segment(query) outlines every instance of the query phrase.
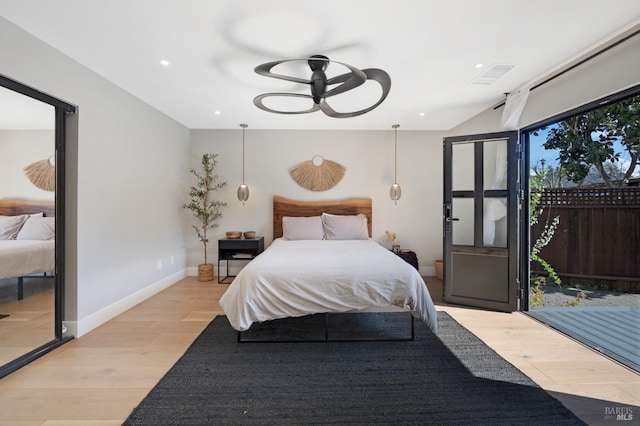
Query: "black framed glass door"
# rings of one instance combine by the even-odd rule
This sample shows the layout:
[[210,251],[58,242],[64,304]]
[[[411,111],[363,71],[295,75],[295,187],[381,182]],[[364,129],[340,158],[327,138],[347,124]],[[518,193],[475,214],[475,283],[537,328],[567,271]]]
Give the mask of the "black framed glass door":
[[443,196],[444,274],[444,299],[448,302],[503,311],[514,311],[518,309],[521,294],[518,250],[519,238],[519,173],[518,134],[514,131],[444,138],[444,192]]

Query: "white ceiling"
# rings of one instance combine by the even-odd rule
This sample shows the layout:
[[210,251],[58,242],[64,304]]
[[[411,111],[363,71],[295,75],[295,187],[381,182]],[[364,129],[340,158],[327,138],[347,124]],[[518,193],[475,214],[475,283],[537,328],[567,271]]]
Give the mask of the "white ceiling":
[[[636,0],[460,0],[434,1],[404,0],[334,0],[314,1],[292,0],[0,0],[0,15],[190,128],[237,128],[240,122],[257,129],[389,129],[398,122],[402,129],[447,130],[504,99],[504,93],[535,82],[607,40],[640,23],[640,1]],[[279,115],[257,109],[252,99],[260,93],[300,91],[300,85],[260,76],[252,68],[267,61],[305,57],[321,53],[336,61],[347,63],[359,68],[380,68],[390,73],[392,84],[389,96],[379,107],[362,116],[343,119],[328,118],[321,111],[300,115]],[[369,82],[353,91],[329,99],[332,106],[340,112],[364,108],[376,101],[380,91],[375,82]],[[493,65],[505,64],[516,66],[491,85],[473,84],[474,80]],[[281,72],[294,72],[307,79],[308,68],[285,68]],[[326,72],[330,76],[346,72],[333,63]],[[167,68],[159,64],[162,58],[171,62]]]

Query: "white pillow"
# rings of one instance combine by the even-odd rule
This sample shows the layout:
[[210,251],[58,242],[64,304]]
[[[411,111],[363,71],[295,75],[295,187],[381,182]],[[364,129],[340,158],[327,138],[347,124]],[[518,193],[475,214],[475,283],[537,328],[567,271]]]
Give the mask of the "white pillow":
[[283,234],[283,240],[322,240],[324,235],[321,217],[319,216],[305,217],[289,217],[285,216],[282,218]]
[[19,215],[17,216],[0,216],[0,240],[11,240],[16,238],[16,236],[22,227],[29,217],[29,215]]
[[55,237],[55,217],[29,217],[20,230],[16,238],[18,240],[53,240]]
[[335,215],[326,213],[322,213],[322,220],[325,239],[330,240],[364,240],[369,239],[367,222],[367,218],[364,214],[352,215]]

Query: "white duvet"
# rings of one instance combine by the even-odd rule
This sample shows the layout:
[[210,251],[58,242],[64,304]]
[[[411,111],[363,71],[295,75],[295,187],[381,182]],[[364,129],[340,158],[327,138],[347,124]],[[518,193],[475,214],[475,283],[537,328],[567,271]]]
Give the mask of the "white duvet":
[[55,241],[51,240],[44,241],[38,240],[0,240],[0,279],[20,277],[38,273],[53,271],[55,268]]
[[399,257],[372,240],[310,240],[288,241],[277,238],[267,249],[244,267],[230,285],[219,302],[234,329],[241,331],[247,330],[255,322],[327,312],[343,312],[391,305],[410,308],[414,316],[422,320],[435,332],[437,327],[436,310],[425,283],[416,269]]

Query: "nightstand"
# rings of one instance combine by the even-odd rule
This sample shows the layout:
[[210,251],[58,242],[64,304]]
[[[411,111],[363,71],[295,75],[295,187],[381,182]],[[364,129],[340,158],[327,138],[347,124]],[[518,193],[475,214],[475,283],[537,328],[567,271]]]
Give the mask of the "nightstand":
[[[249,261],[264,251],[264,237],[258,236],[254,238],[233,239],[225,238],[218,240],[218,284],[224,283],[225,284],[230,283],[235,276],[229,275],[229,261]],[[221,279],[220,276],[220,261],[226,261],[226,271],[227,275]],[[231,281],[227,282],[224,281],[231,277]]]
[[402,249],[399,251],[393,253],[397,254],[397,255],[402,258],[408,263],[415,267],[415,269],[419,271],[419,268],[418,261],[416,253],[410,250],[406,249]]

